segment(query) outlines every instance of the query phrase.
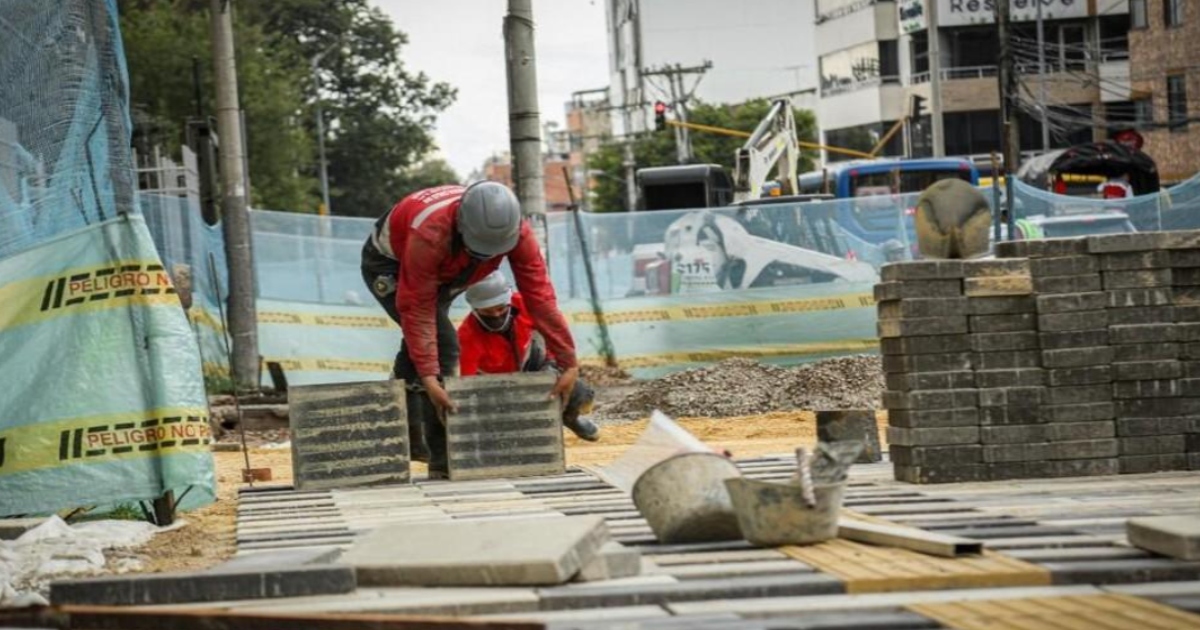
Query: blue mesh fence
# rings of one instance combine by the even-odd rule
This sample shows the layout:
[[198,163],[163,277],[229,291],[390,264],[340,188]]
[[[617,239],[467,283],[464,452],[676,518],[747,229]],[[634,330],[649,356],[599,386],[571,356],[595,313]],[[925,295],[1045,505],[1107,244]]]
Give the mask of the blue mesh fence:
[[1200,173],[1189,180],[1154,194],[1119,200],[1106,200],[1095,198],[1058,195],[1036,188],[1018,180],[1014,182],[1016,201],[1016,215],[1022,217],[1071,213],[1103,213],[1116,211],[1126,213],[1138,231],[1148,231],[1195,229],[1200,228]]

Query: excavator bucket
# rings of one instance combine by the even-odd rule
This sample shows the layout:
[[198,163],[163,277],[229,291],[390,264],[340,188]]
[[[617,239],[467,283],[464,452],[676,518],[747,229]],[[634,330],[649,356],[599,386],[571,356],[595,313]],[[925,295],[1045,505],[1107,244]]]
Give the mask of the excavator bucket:
[[934,183],[921,194],[916,207],[915,224],[919,252],[924,258],[937,259],[967,259],[986,254],[989,248],[988,230],[991,224],[991,211],[986,199],[981,192],[969,183],[958,179],[948,179]]

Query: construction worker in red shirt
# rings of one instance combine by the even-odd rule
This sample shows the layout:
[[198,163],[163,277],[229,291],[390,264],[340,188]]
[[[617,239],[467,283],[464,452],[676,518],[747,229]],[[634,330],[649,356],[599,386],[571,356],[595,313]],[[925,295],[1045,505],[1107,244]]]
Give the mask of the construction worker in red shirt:
[[426,189],[407,195],[377,221],[362,250],[361,270],[365,282],[388,315],[401,326],[403,337],[391,377],[406,380],[410,446],[415,460],[428,459],[430,478],[445,478],[448,474],[444,414],[456,407],[443,386],[442,378],[456,374],[459,362],[458,338],[449,317],[450,304],[465,288],[491,274],[507,258],[535,328],[542,334],[562,373],[548,395],[563,397],[573,390],[578,374],[574,344],[565,319],[557,307],[556,296],[531,226],[523,219],[516,195],[499,183],[484,181],[466,187],[450,185]]
[[[466,289],[465,297],[473,312],[458,327],[458,338],[461,351],[460,368],[462,376],[471,376],[482,373],[495,374],[557,370],[556,357],[546,351],[545,344],[526,308],[522,294],[512,291],[504,275],[497,271]],[[590,420],[582,416],[590,413],[594,399],[594,393],[583,380],[577,380],[563,407],[563,424],[580,438],[589,441],[599,440],[599,428]]]

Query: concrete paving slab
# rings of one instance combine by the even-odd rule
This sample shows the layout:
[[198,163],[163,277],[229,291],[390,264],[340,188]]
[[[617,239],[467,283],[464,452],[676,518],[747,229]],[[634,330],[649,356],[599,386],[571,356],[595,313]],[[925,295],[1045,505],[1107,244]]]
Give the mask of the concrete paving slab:
[[547,395],[555,381],[554,373],[536,373],[499,374],[446,379],[446,391],[458,402],[458,409],[446,417],[446,426],[450,479],[454,480],[541,475],[562,475],[565,471],[560,401]]
[[1054,584],[1088,584],[1099,585],[1182,580],[1200,580],[1200,562],[1187,562],[1161,558],[1059,562],[1044,562],[1039,565],[1051,572]]
[[670,617],[669,613],[660,606],[631,606],[627,607],[612,607],[595,610],[577,611],[573,610],[563,611],[542,611],[523,613],[512,613],[474,617],[470,620],[485,621],[518,621],[525,620],[549,624],[557,622],[571,622],[578,621],[611,624],[617,622],[631,622]]
[[787,559],[786,555],[774,549],[749,549],[745,550],[658,554],[650,550],[645,551],[647,557],[660,567],[668,567],[674,565],[694,565],[704,563],[741,563],[782,560]]
[[1136,584],[1117,584],[1102,586],[1103,591],[1153,598],[1176,596],[1200,596],[1200,581],[1179,581],[1175,582],[1155,582]]
[[674,584],[607,587],[597,586],[593,588],[547,588],[538,590],[542,609],[553,610],[623,606],[706,600],[716,597],[739,598],[815,595],[844,592],[841,580],[826,575],[810,573],[797,575],[684,581]]
[[270,551],[261,553],[238,556],[205,570],[205,572],[223,572],[249,570],[262,571],[282,567],[327,564],[334,562],[341,554],[341,550],[324,546],[323,548],[311,548]]
[[1108,546],[1098,547],[1035,549],[1019,549],[1009,550],[1004,553],[1010,557],[1032,562],[1064,562],[1084,560],[1108,560],[1150,558],[1151,554],[1141,550],[1124,547]]
[[354,569],[343,565],[315,565],[298,567],[278,567],[264,570],[248,569],[225,571],[168,573],[145,575],[122,575],[51,582],[50,599],[54,605],[89,605],[122,606],[220,601],[224,600],[292,597],[322,594],[340,594],[352,592],[356,587]]
[[362,589],[352,597],[305,598],[301,600],[283,600],[235,605],[237,612],[280,614],[344,613],[360,613],[457,616],[508,613],[537,610],[538,601],[533,589],[507,588],[380,588],[376,589]]
[[637,576],[641,573],[642,563],[641,553],[637,550],[628,548],[615,541],[611,541],[604,544],[593,558],[586,563],[572,581],[585,582],[606,581]]
[[673,565],[660,568],[663,573],[681,580],[712,579],[757,576],[782,575],[813,572],[815,570],[810,565],[796,560],[785,559],[783,560],[716,563],[711,563],[691,565]]
[[415,528],[405,525],[381,527],[363,537],[343,557],[342,561],[357,570],[360,583],[368,586],[531,585],[562,584],[575,575],[609,538],[607,529],[600,517],[558,517],[532,519],[526,518],[482,521],[458,520],[442,524],[435,528]]
[[1200,560],[1200,513],[1181,515],[1147,517],[1130,519],[1127,524],[1126,534],[1131,544],[1156,553],[1179,559],[1190,560]]

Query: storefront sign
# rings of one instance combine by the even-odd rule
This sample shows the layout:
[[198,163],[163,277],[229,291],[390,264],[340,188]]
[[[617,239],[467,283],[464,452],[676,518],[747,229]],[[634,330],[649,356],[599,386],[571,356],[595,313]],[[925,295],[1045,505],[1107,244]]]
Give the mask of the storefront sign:
[[900,33],[909,33],[927,28],[925,5],[925,0],[902,0],[897,3]]
[[[1088,0],[1010,0],[1011,16],[1012,21],[1016,22],[1036,20],[1039,1],[1042,7],[1042,16],[1044,20],[1054,20],[1084,18],[1088,16]],[[979,24],[990,24],[995,22],[996,0],[939,0],[939,10],[938,21],[940,27],[949,27]],[[902,19],[901,24],[902,30],[904,23]]]

